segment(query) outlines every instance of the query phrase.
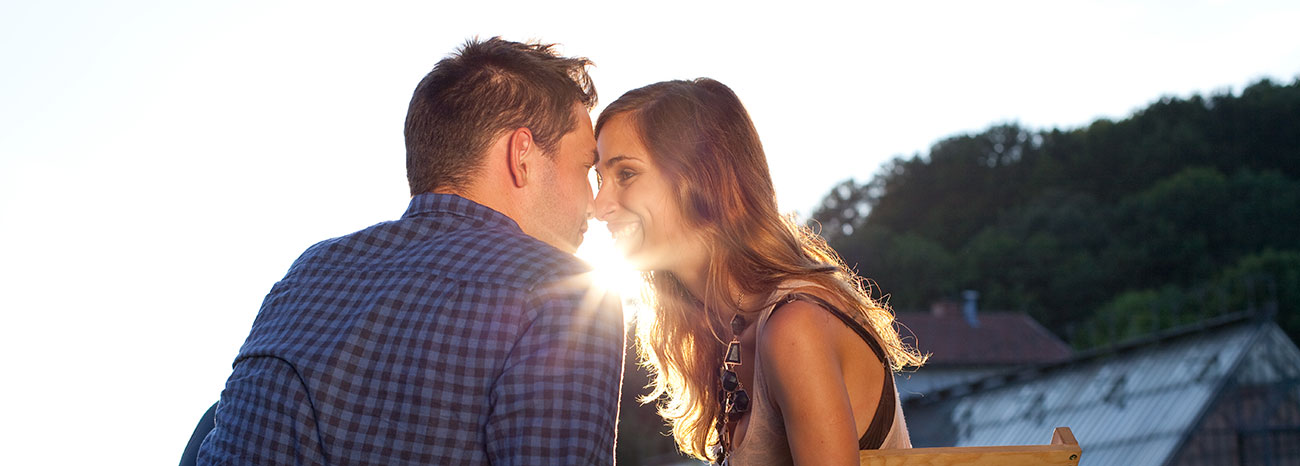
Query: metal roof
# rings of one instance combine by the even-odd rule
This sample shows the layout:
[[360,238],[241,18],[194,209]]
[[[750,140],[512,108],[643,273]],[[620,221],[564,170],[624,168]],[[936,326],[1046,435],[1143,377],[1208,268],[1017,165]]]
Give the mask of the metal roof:
[[[1300,372],[1300,354],[1274,323],[1235,318],[1217,321],[1188,331],[1175,332],[1105,350],[1091,352],[1062,363],[990,377],[906,402],[905,411],[914,446],[984,446],[1048,443],[1053,427],[1069,426],[1083,447],[1082,465],[1161,465],[1184,442],[1231,376],[1272,378]],[[1279,335],[1291,352],[1277,350]]]

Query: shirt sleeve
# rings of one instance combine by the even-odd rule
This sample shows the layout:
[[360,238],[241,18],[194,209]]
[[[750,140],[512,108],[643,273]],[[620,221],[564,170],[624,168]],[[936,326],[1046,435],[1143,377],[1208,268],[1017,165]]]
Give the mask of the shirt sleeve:
[[488,455],[493,465],[535,465],[540,464],[613,465],[624,347],[623,313],[616,294],[599,290],[584,280],[574,279],[537,288],[529,299],[525,327],[513,349],[509,352],[501,375],[493,387],[491,397],[492,409],[486,427]]
[[319,439],[315,414],[301,380],[291,366],[282,360],[268,357],[255,357],[238,362],[223,391],[215,413],[214,426],[201,445],[196,462],[200,465],[257,465],[268,464],[323,465],[327,463]]

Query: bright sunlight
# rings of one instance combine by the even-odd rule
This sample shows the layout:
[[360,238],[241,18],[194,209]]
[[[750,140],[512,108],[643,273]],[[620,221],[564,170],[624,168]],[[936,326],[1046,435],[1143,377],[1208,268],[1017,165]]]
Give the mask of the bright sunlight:
[[631,323],[641,305],[640,293],[642,281],[639,273],[628,264],[616,246],[604,223],[592,218],[588,223],[588,229],[583,242],[575,254],[594,268],[593,278],[596,285],[616,292],[621,296],[625,323]]

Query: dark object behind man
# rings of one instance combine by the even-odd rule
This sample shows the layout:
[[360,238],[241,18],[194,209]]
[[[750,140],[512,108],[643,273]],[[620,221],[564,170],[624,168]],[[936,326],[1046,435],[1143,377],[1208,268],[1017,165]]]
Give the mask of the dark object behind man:
[[623,329],[618,300],[591,286],[588,267],[572,255],[582,240],[594,200],[586,174],[597,160],[589,111],[597,99],[582,58],[558,57],[549,45],[523,44],[495,39],[469,41],[460,52],[440,61],[415,90],[406,121],[407,169],[413,197],[403,217],[309,247],[269,293],[238,356],[216,411],[215,426],[201,446],[198,464],[612,464],[622,365]]

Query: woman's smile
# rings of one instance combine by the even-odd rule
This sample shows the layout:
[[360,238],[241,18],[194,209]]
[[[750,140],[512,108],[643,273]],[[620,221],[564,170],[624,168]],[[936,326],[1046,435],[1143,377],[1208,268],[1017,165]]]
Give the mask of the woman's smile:
[[641,226],[639,222],[609,222],[607,226],[616,244],[625,254],[630,253],[632,248],[640,243],[642,230]]

